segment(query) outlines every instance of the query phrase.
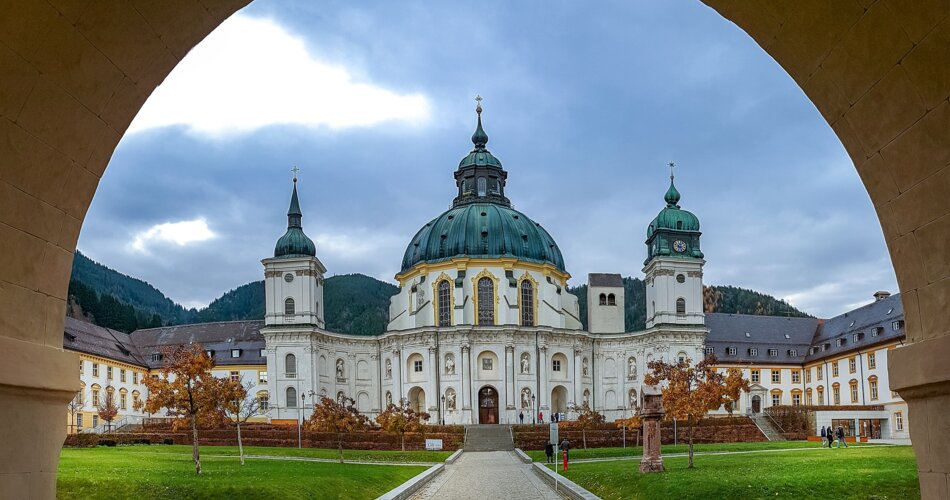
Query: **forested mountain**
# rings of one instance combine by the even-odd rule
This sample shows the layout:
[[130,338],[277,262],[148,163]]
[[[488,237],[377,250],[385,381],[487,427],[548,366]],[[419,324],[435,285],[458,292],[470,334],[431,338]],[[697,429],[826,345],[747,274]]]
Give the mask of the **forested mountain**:
[[[778,316],[809,317],[809,315],[796,309],[784,301],[766,294],[733,286],[712,285],[704,287],[704,311],[708,313],[714,312]],[[638,278],[624,277],[623,281],[625,292],[625,321],[626,331],[636,331],[645,329],[646,307],[645,282]],[[585,330],[587,327],[587,284],[567,289],[578,297],[581,320]]]

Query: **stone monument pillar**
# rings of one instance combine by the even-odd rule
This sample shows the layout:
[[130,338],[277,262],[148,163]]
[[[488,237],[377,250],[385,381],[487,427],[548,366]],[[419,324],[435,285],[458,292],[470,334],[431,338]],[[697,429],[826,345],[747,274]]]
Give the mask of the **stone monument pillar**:
[[644,385],[641,389],[642,404],[641,409],[641,422],[643,430],[643,455],[640,465],[640,473],[653,473],[665,471],[660,449],[661,440],[660,423],[665,413],[662,403],[662,394],[658,386]]

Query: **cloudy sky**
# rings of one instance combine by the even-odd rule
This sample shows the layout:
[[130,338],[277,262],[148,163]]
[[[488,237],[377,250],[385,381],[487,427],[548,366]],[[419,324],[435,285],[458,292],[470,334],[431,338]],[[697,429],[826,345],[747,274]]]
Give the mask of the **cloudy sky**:
[[318,255],[333,274],[359,272],[392,282],[407,243],[418,228],[450,206],[455,188],[452,173],[472,145],[474,96],[481,93],[490,148],[509,172],[508,194],[515,206],[545,226],[558,242],[576,286],[592,271],[641,276],[646,226],[662,207],[670,159],[676,162],[681,205],[701,218],[707,284],[731,284],[773,294],[814,315],[833,315],[869,301],[876,289],[896,291],[896,283],[877,218],[848,156],[828,125],[788,75],[742,31],[696,0],[587,2],[457,2],[257,0],[222,25],[189,54],[149,99],[115,152],[83,227],[78,248],[96,261],[148,281],[182,304],[201,307],[227,290],[262,277],[261,263],[285,229],[293,165],[299,166],[304,228],[317,243]]

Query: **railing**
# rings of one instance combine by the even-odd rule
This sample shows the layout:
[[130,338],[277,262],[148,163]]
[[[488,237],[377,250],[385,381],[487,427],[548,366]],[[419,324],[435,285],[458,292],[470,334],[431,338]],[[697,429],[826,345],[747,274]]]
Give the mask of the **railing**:
[[108,422],[102,423],[94,427],[82,429],[79,433],[85,433],[104,434],[120,432],[127,432],[125,428],[133,426],[141,426],[146,423],[153,424],[161,422],[168,422],[175,419],[172,417],[150,417],[130,415],[109,423]]

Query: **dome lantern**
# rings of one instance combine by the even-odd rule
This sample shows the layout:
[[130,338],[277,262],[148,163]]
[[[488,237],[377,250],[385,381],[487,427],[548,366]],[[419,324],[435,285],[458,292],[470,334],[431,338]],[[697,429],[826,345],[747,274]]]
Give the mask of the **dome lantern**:
[[287,215],[288,219],[288,227],[285,233],[277,242],[274,253],[274,258],[316,257],[316,252],[314,242],[304,233],[302,226],[302,214],[299,203],[297,191],[297,179],[296,172],[299,170],[294,166],[294,171],[293,188],[291,200]]

